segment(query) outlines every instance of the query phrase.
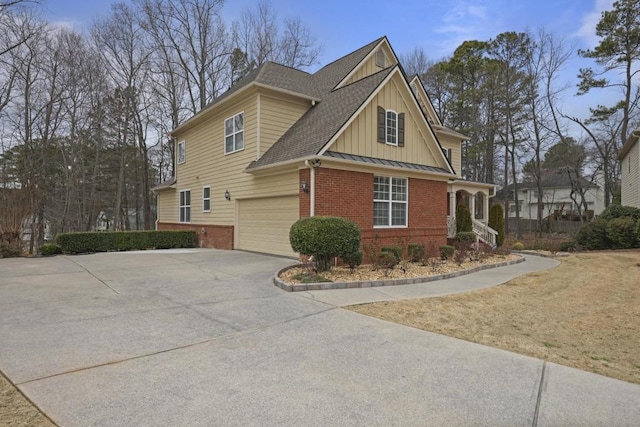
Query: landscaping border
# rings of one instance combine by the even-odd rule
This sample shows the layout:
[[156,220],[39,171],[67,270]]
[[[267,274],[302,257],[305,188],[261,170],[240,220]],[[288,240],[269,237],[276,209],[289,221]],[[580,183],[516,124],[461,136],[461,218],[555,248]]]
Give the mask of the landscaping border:
[[499,263],[482,265],[468,269],[453,272],[430,276],[410,278],[367,281],[339,282],[306,283],[294,284],[286,283],[279,278],[280,274],[287,270],[301,266],[303,264],[297,264],[286,267],[280,270],[274,275],[273,280],[274,285],[288,292],[294,292],[318,290],[347,289],[405,285],[423,283],[457,277],[470,274],[484,270],[489,269],[507,266],[524,262],[525,258],[521,256],[520,258],[515,260],[505,261]]

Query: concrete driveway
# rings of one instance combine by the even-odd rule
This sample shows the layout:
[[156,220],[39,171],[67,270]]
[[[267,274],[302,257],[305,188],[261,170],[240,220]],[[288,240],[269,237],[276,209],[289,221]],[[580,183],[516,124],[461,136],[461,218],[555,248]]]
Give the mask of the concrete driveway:
[[[61,426],[121,425],[471,425],[636,425],[640,419],[640,386],[499,350],[359,315],[313,299],[313,295],[286,293],[271,284],[273,271],[290,264],[291,260],[234,251],[194,250],[113,253],[49,258],[0,260],[0,368],[35,404]],[[430,286],[448,286],[445,280]]]

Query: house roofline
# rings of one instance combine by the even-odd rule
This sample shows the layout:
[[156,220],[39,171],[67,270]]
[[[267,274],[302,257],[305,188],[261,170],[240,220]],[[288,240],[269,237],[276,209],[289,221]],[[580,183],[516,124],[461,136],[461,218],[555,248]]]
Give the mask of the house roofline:
[[631,134],[621,149],[618,155],[618,160],[622,161],[624,158],[632,148],[638,141],[640,138],[640,129],[635,129]]

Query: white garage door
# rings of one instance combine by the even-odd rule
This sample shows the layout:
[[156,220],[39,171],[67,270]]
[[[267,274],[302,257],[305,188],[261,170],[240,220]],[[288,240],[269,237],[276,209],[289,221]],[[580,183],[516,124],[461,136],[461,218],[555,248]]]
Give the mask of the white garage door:
[[256,199],[238,200],[237,248],[240,249],[286,256],[297,256],[292,250],[289,241],[289,231],[292,224],[299,219],[299,206],[298,195]]

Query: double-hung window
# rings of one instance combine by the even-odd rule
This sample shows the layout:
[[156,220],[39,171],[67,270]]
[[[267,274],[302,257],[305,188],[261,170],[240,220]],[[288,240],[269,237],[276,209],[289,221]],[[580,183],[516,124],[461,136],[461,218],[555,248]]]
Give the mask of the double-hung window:
[[211,210],[211,190],[210,186],[204,186],[203,189],[202,204],[204,213],[205,212],[210,212]]
[[225,120],[224,124],[225,132],[225,154],[227,154],[242,150],[244,147],[244,113],[242,112]]
[[374,176],[374,207],[373,212],[374,227],[407,227],[408,202],[408,184],[406,178],[402,178]]
[[385,124],[386,131],[386,144],[397,146],[398,145],[398,141],[397,137],[398,133],[397,118],[397,113],[392,110],[386,110],[386,126]]
[[185,162],[186,158],[186,145],[185,141],[180,141],[178,144],[177,153],[178,163],[180,164]]
[[396,111],[378,106],[377,111],[377,141],[380,143],[400,147],[404,147],[405,143],[405,113],[397,113]]
[[179,194],[179,218],[180,222],[185,223],[189,223],[191,219],[190,217],[191,207],[191,194],[190,190],[181,190]]

